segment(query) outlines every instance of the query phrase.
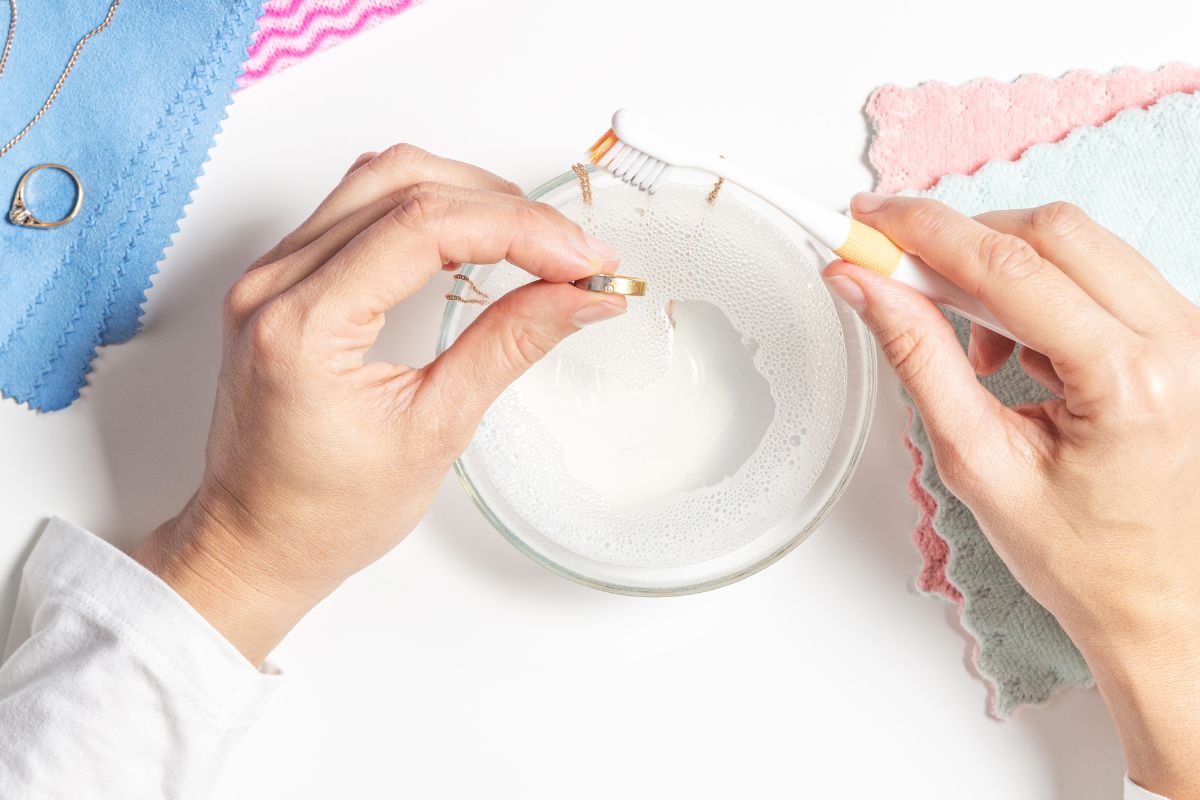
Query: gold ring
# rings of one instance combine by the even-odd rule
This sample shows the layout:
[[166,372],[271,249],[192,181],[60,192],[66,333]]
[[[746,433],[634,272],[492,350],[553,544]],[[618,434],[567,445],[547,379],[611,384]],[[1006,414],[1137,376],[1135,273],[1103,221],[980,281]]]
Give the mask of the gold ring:
[[573,285],[579,288],[595,292],[618,294],[629,296],[643,296],[646,292],[646,281],[639,278],[618,275],[598,274],[574,281]]
[[[55,228],[66,224],[76,217],[82,206],[84,192],[82,184],[76,173],[64,165],[53,163],[43,163],[35,166],[26,171],[18,183],[9,214],[9,220],[14,224],[27,227],[43,229]],[[60,171],[68,175],[76,186],[74,208],[63,218],[56,221],[45,221],[38,218],[29,210],[25,202],[24,189],[27,182],[33,174],[44,169],[51,169]]]

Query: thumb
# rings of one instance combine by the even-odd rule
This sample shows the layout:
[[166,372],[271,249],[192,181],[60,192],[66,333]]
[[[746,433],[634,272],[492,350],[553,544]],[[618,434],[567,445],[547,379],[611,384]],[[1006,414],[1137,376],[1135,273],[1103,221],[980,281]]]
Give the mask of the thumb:
[[464,330],[450,347],[425,368],[422,395],[441,407],[430,411],[430,417],[462,433],[461,447],[465,447],[486,410],[505,389],[560,342],[583,327],[621,315],[627,310],[624,296],[602,294],[584,290],[567,283],[536,281],[512,291],[493,303],[470,325]]
[[1005,409],[978,381],[951,325],[934,303],[911,287],[845,261],[837,260],[827,266],[823,273],[831,289],[858,313],[877,340],[884,355],[920,412],[937,454],[948,456],[987,446],[979,439],[997,431]]

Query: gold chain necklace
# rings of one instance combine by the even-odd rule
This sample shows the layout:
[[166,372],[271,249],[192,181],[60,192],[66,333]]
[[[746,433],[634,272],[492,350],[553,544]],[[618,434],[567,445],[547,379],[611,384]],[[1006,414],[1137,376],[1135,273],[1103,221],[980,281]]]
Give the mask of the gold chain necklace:
[[17,13],[16,0],[9,0],[11,13],[8,31],[2,54],[0,57],[0,75],[2,75],[8,59],[12,44],[17,21]]
[[[22,130],[0,148],[0,158],[8,153],[41,119],[47,112],[56,99],[78,59],[83,48],[89,40],[107,28],[122,0],[113,0],[103,21],[82,37],[76,45],[67,64],[49,95],[38,111]],[[12,45],[17,22],[17,7],[16,0],[9,0],[11,14],[8,32],[3,51],[0,55],[0,76],[2,76]]]

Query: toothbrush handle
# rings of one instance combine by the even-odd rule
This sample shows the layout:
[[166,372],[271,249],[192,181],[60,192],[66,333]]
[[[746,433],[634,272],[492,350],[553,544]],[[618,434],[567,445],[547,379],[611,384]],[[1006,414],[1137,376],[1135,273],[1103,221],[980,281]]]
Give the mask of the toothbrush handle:
[[980,301],[951,282],[917,257],[901,249],[881,232],[858,221],[837,215],[845,224],[845,234],[840,247],[835,248],[835,253],[841,258],[911,286],[934,302],[1010,339],[1020,342],[1011,332],[1006,329]]
[[807,230],[809,234],[829,247],[841,258],[912,286],[934,302],[1014,341],[1021,342],[1000,323],[982,303],[952,283],[918,258],[904,251],[880,231],[848,216],[828,210],[797,194],[747,172],[728,161],[713,158],[697,161],[699,166],[749,190],[771,203]]
[[914,288],[939,305],[945,307],[966,318],[1015,341],[1019,341],[1012,333],[1008,331],[978,299],[968,294],[918,258],[904,251],[890,277]]

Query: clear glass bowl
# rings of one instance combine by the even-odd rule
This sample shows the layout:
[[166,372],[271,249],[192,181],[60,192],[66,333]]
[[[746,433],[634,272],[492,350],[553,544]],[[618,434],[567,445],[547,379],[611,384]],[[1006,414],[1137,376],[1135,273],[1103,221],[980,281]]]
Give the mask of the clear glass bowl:
[[[761,570],[793,549],[819,526],[839,499],[853,473],[865,445],[876,396],[875,350],[869,333],[852,310],[830,295],[845,347],[846,388],[840,424],[833,437],[833,446],[807,492],[778,520],[735,549],[694,563],[660,566],[638,566],[611,562],[566,546],[522,516],[499,488],[474,442],[454,466],[465,489],[488,520],[521,551],[551,571],[591,587],[624,594],[653,596],[687,594],[726,585]],[[826,261],[831,255],[811,241],[802,229],[766,202],[734,185],[725,185],[717,202],[731,196],[762,218],[755,224],[770,225],[812,258],[798,267],[806,270]],[[563,210],[584,224],[589,211],[580,206],[578,177],[569,171],[538,188],[528,196]],[[447,302],[437,350],[443,352],[480,312],[479,307]],[[678,169],[673,170],[668,183],[691,186],[711,186],[711,176]],[[608,172],[590,171],[590,178],[595,192],[617,185]],[[484,282],[491,266],[464,265],[462,272]],[[451,291],[461,296],[470,296],[469,288],[459,281]],[[810,290],[829,294],[819,279],[810,282]],[[753,236],[753,226],[748,226],[745,236]],[[623,259],[630,255],[627,246],[622,249]]]

